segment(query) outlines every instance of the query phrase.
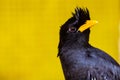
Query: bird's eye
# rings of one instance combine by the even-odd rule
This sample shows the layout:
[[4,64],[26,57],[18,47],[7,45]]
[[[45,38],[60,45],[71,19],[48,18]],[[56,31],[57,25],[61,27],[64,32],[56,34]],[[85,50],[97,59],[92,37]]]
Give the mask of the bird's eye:
[[69,27],[68,32],[76,32],[76,28],[74,27]]

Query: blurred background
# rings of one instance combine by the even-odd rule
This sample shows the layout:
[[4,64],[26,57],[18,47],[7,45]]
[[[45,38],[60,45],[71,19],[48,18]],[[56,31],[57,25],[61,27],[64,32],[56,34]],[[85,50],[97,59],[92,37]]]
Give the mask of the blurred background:
[[66,20],[72,16],[71,13],[75,11],[73,10],[77,7],[86,7],[90,10],[91,19],[96,20],[100,23],[91,28],[90,41],[90,43],[94,46],[99,48],[110,54],[113,58],[119,62],[120,44],[120,12],[120,0],[0,0],[0,80],[64,80],[64,78],[61,66],[59,59],[57,56],[58,51],[57,48],[59,40],[59,31],[60,27]]

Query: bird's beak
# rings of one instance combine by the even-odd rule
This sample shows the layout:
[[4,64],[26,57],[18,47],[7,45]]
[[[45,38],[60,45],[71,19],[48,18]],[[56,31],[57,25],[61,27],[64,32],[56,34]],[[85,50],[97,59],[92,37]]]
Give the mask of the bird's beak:
[[98,23],[98,21],[94,20],[88,20],[84,23],[86,24],[82,24],[84,25],[80,26],[79,31],[82,32],[87,29],[92,27],[94,25]]

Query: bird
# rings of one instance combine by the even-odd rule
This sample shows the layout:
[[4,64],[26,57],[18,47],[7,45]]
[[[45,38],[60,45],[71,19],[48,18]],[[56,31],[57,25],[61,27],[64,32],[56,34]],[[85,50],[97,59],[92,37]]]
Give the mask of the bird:
[[84,8],[79,7],[75,8],[75,12],[72,13],[72,17],[70,18],[64,23],[60,26],[59,37],[58,51],[58,55],[57,56],[59,57],[63,72],[65,79],[66,80],[120,80],[120,66],[118,62],[107,53],[104,51],[91,45],[89,42],[90,28],[95,25],[98,21],[90,19],[90,14],[88,8]]

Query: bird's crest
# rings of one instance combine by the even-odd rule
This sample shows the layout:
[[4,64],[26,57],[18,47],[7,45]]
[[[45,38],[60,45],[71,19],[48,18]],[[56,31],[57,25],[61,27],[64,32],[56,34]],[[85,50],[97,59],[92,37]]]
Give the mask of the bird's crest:
[[78,8],[78,6],[75,10],[75,13],[71,13],[73,14],[73,18],[77,20],[79,25],[83,24],[87,21],[85,20],[90,20],[89,12],[87,8]]
[[71,25],[74,26],[78,28],[82,25],[88,20],[90,20],[89,12],[87,8],[77,8],[79,7],[76,8],[74,13],[73,14],[72,12],[73,16],[65,22],[66,23],[61,26],[61,30],[63,33],[63,29],[65,32],[70,24]]

